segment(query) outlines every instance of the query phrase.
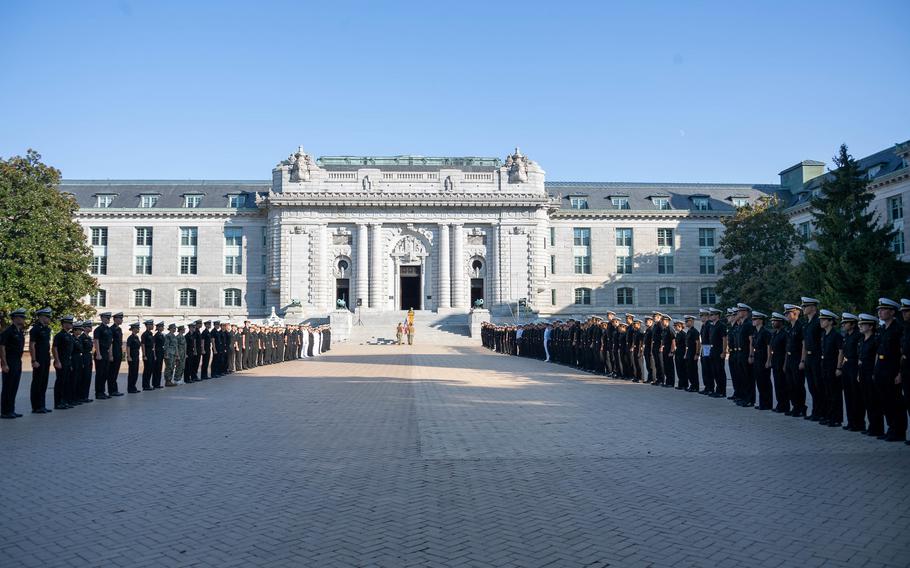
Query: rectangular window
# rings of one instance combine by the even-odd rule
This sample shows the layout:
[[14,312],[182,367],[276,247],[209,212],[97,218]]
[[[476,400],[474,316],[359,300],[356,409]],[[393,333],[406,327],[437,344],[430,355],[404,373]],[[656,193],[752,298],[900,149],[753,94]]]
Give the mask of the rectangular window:
[[699,274],[711,275],[715,274],[715,256],[699,256]]
[[716,297],[715,288],[711,287],[706,287],[700,289],[700,301],[701,305],[712,305],[716,304]]
[[699,228],[698,231],[699,247],[704,248],[715,248],[715,228]]
[[107,257],[102,255],[93,256],[90,273],[94,275],[107,275]]
[[551,305],[555,306],[556,305],[557,297],[557,293],[556,289],[552,289],[550,290],[551,300]]
[[574,197],[570,197],[570,204],[572,209],[588,209],[588,202],[587,197],[576,196]]
[[139,208],[153,208],[158,203],[159,195],[147,194],[140,196]]
[[152,256],[143,256],[137,255],[135,258],[135,274],[140,275],[152,275]]
[[628,274],[632,273],[633,266],[632,261],[632,257],[628,256],[617,256],[617,265],[616,272],[619,274]]
[[228,207],[233,208],[239,208],[244,206],[245,202],[245,196],[241,195],[228,195]]
[[185,275],[193,275],[197,274],[198,266],[197,256],[181,256],[180,261],[180,274]]
[[891,248],[894,253],[898,255],[903,255],[905,252],[905,248],[904,235],[903,230],[898,230],[894,236],[891,244]]
[[798,232],[805,240],[809,240],[811,237],[812,230],[811,226],[811,222],[807,221],[799,224],[797,228]]
[[611,201],[614,207],[614,208],[624,210],[630,210],[631,209],[628,197],[612,197]]
[[591,289],[585,288],[579,288],[575,290],[575,305],[591,305]]
[[108,242],[108,231],[107,227],[91,227],[91,242],[92,246],[107,246]]
[[673,228],[660,228],[657,230],[658,240],[658,246],[671,247],[674,245],[673,238]]
[[731,199],[733,205],[737,208],[744,207],[749,204],[748,198],[739,197],[735,197]]
[[225,256],[225,274],[232,275],[238,275],[242,274],[242,269],[241,264],[242,256]]
[[675,288],[661,288],[659,291],[659,305],[675,305]]
[[263,254],[262,256],[261,254],[261,274],[266,276],[267,272],[267,255]]
[[693,207],[696,210],[705,211],[711,209],[710,203],[708,198],[704,197],[692,197]]
[[198,242],[198,228],[194,227],[180,227],[180,246],[197,246]]
[[268,245],[268,228],[266,227],[262,227],[261,234],[261,246],[265,249]]
[[574,272],[577,274],[591,274],[591,256],[575,256],[574,259]]
[[631,247],[633,240],[633,229],[629,228],[616,228],[616,246],[620,246]]
[[617,305],[633,305],[634,301],[634,292],[632,288],[625,287],[617,289]]
[[238,227],[225,227],[224,231],[225,247],[224,253],[225,255],[225,274],[233,274],[238,275],[242,273],[242,245],[243,235],[242,228]]
[[151,291],[147,289],[137,289],[134,293],[134,305],[137,307],[151,307]]
[[112,204],[114,196],[113,194],[100,194],[96,196],[96,201],[95,206],[98,208],[110,208]]
[[574,228],[573,231],[574,246],[590,246],[590,228]]
[[202,195],[196,194],[190,194],[184,196],[184,208],[200,208],[202,200]]
[[556,262],[556,256],[551,254],[550,259],[550,272],[551,274],[555,274]]
[[197,291],[193,289],[181,289],[179,292],[179,303],[180,307],[195,307],[197,304]]
[[106,307],[106,291],[101,289],[94,291],[90,296],[90,305],[94,307]]
[[902,195],[898,195],[887,199],[887,204],[889,220],[893,222],[903,219]]
[[658,258],[658,270],[659,274],[674,274],[674,257],[671,255],[659,255]]
[[136,227],[136,246],[152,246],[153,242],[153,229],[150,227]]
[[554,227],[550,227],[549,230],[549,242],[550,246],[555,246],[556,236],[556,228]]
[[229,227],[224,229],[225,241],[225,246],[229,247],[233,246],[236,247],[240,247],[242,244],[242,229],[235,227]]
[[267,300],[266,295],[266,291],[267,290],[264,289],[260,290],[260,303],[262,307],[266,306]]
[[241,301],[241,291],[238,289],[226,289],[224,292],[224,305],[227,307],[240,307],[242,302]]
[[656,209],[661,210],[671,210],[669,198],[665,197],[654,197],[652,201]]

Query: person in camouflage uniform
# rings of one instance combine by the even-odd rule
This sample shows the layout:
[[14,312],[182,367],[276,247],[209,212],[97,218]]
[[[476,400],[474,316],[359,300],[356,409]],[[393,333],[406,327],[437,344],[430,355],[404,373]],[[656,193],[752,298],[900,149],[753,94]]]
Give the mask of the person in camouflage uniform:
[[181,325],[177,327],[177,333],[176,338],[177,346],[175,362],[175,371],[173,379],[175,384],[183,384],[182,376],[185,368],[187,353],[187,341],[185,333],[185,327]]

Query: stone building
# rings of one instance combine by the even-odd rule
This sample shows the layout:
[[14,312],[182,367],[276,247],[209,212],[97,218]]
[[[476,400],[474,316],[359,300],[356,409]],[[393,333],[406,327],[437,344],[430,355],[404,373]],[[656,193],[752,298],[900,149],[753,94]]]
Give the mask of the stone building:
[[[294,317],[323,317],[341,301],[370,313],[411,309],[463,313],[478,300],[501,314],[514,312],[520,303],[541,314],[599,314],[608,309],[641,313],[656,309],[679,315],[717,302],[714,287],[723,260],[714,252],[723,231],[721,220],[742,205],[773,194],[784,201],[801,231],[808,215],[807,196],[817,189],[825,170],[821,162],[805,161],[781,173],[781,185],[587,182],[546,181],[544,169],[517,150],[505,159],[477,157],[376,157],[330,156],[315,159],[300,148],[273,169],[271,181],[130,181],[64,180],[59,189],[75,196],[81,208],[77,215],[94,250],[92,269],[101,289],[88,300],[100,310],[121,310],[133,316],[175,319],[195,317],[261,318],[275,308]],[[883,219],[902,226],[902,199],[908,189],[907,142],[864,159]],[[895,250],[905,255],[902,240]]]

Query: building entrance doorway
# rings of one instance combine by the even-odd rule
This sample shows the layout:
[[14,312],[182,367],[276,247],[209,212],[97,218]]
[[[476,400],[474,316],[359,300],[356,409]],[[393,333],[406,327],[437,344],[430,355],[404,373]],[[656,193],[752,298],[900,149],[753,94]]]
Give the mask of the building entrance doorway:
[[474,307],[476,305],[476,301],[484,299],[484,278],[471,278],[470,297],[470,307]]
[[350,290],[350,279],[346,278],[338,278],[336,281],[336,307],[338,300],[343,300],[347,309],[351,308],[349,292]]
[[418,310],[422,309],[421,298],[421,266],[400,266],[400,310],[406,310],[411,309]]

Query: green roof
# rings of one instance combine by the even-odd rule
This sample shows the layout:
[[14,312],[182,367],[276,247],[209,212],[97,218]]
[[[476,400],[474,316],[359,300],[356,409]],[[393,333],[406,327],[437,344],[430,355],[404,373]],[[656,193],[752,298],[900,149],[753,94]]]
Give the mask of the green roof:
[[458,157],[442,157],[401,155],[399,156],[324,156],[317,159],[317,163],[321,166],[345,166],[349,165],[368,166],[465,166],[499,167],[503,164],[499,158],[470,156]]

